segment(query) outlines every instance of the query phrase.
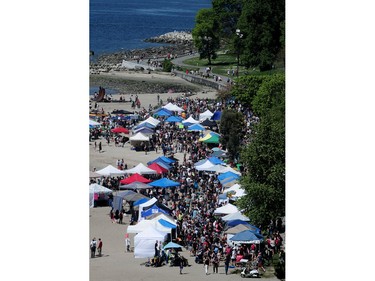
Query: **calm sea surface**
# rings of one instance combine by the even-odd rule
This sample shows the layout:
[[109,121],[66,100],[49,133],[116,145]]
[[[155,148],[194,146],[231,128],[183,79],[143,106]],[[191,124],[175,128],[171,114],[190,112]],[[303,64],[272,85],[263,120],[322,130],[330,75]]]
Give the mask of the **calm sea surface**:
[[195,17],[198,10],[211,7],[211,0],[90,0],[90,50],[94,51],[95,56],[106,53],[110,53],[122,50],[140,49],[155,46],[155,44],[143,42],[144,39],[156,36],[176,30],[179,31],[184,31],[193,29],[195,22]]

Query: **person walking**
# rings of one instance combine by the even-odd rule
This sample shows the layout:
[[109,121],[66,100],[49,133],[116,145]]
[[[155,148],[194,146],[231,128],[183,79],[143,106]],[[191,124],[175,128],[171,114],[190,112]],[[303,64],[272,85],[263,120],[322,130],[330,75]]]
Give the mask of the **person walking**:
[[131,243],[130,240],[129,235],[130,234],[126,233],[125,238],[125,242],[126,252],[130,252]]
[[179,255],[179,264],[180,274],[182,274],[182,272],[184,264],[184,258],[183,260],[182,256]]
[[225,273],[227,276],[228,272],[229,266],[231,259],[231,258],[230,254],[226,254],[225,259]]
[[213,273],[218,273],[219,259],[216,253],[214,253],[212,257]]
[[103,244],[101,238],[99,238],[98,243],[98,247],[97,248],[98,252],[98,256],[101,256],[102,254],[102,248]]
[[204,261],[205,274],[208,275],[208,270],[210,262],[209,256],[207,255],[206,254]]
[[99,152],[103,151],[102,150],[102,145],[100,141],[98,147],[99,148]]
[[96,238],[94,237],[91,242],[90,244],[91,254],[91,258],[94,258],[95,256],[95,255],[97,244]]

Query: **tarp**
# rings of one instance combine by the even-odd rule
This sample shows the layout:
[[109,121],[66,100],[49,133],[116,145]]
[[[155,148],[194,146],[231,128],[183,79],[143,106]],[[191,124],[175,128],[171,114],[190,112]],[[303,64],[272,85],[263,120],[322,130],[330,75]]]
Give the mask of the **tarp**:
[[167,178],[164,178],[157,180],[149,184],[152,185],[150,186],[166,188],[167,187],[179,186],[180,184],[181,183],[177,182],[171,180]]
[[125,185],[128,184],[132,183],[136,181],[144,183],[148,183],[152,181],[142,176],[138,173],[134,173],[134,174],[127,178],[121,180],[120,183]]
[[250,230],[245,230],[243,231],[238,233],[231,238],[229,239],[232,241],[236,243],[245,244],[260,244],[262,240],[263,242],[263,237],[261,234],[257,234]]
[[137,201],[138,200],[142,198],[149,198],[139,193],[135,192],[131,190],[127,190],[125,191],[120,191],[116,193],[116,196],[122,197],[124,201],[125,200],[131,202]]
[[218,124],[214,121],[208,119],[204,119],[206,120],[200,122],[200,126],[201,125],[205,127],[210,127],[210,128],[218,126],[216,125]]
[[239,212],[238,208],[235,206],[229,203],[225,205],[216,209],[214,212],[214,214],[228,214],[232,213]]
[[134,257],[137,258],[152,258],[154,255],[155,251],[154,249],[155,241],[160,241],[164,242],[167,236],[167,234],[150,227],[147,231],[144,231],[135,235],[134,240]]
[[120,170],[111,165],[108,165],[108,166],[100,170],[99,170],[95,172],[103,176],[107,176],[122,175],[126,173],[122,170]]
[[90,184],[89,187],[89,193],[111,193],[114,191],[98,184],[94,183],[95,184]]
[[124,172],[128,174],[132,174],[137,173],[142,175],[143,174],[157,174],[157,172],[156,171],[145,166],[144,164],[140,163],[138,165],[130,169],[124,170]]

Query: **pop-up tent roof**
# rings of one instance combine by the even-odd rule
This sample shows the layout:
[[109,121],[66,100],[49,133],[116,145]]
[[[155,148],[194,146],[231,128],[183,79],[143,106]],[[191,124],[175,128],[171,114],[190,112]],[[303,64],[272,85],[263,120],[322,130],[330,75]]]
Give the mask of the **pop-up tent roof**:
[[169,102],[167,105],[166,105],[162,107],[170,111],[175,111],[180,112],[184,111],[184,110],[176,105]]
[[191,116],[189,118],[181,122],[186,126],[189,126],[194,124],[198,124],[200,122],[196,120]]
[[215,111],[212,117],[211,116],[211,120],[213,120],[217,121],[221,119],[222,112],[220,111]]
[[245,230],[243,231],[238,233],[231,238],[230,239],[231,241],[242,244],[260,244],[263,240],[263,236],[260,234],[254,233],[253,231],[249,230]]
[[168,169],[165,168],[161,166],[156,162],[153,163],[149,165],[148,164],[148,168],[155,170],[158,174],[168,173]]
[[218,214],[216,215],[223,214],[227,214],[239,212],[238,208],[235,206],[229,203],[225,205],[216,209],[214,212],[214,214]]
[[149,137],[139,132],[138,133],[133,136],[132,136],[129,138],[131,142],[132,141],[149,141]]
[[141,124],[145,123],[149,123],[154,125],[157,126],[160,122],[160,121],[150,116],[151,117],[149,117],[145,120],[139,123]]
[[89,186],[89,193],[110,193],[114,192],[112,190],[98,184],[92,184],[90,185]]
[[89,119],[89,126],[95,127],[96,126],[100,126],[101,124],[91,119]]
[[120,183],[125,185],[128,184],[132,183],[136,181],[144,183],[148,183],[152,181],[144,177],[137,173],[134,173],[134,174],[127,178],[121,180]]
[[249,229],[247,225],[243,224],[239,224],[226,230],[225,233],[230,234],[236,234],[245,230],[248,230]]
[[122,189],[131,189],[138,190],[152,188],[151,186],[145,183],[140,182],[136,181],[133,182],[129,184],[124,185],[120,185],[119,188]]
[[198,124],[192,124],[194,125],[190,125],[187,129],[189,131],[204,131],[205,129],[202,125]]
[[232,213],[224,216],[223,218],[222,216],[222,220],[227,221],[239,219],[238,220],[246,221],[250,221],[250,219],[246,216],[242,214],[240,213],[242,212],[235,212],[237,213]]
[[164,188],[168,187],[179,186],[180,184],[181,183],[177,182],[171,180],[167,178],[162,178],[160,179],[150,183],[149,185],[156,187],[160,187]]
[[184,119],[183,118],[176,116],[172,116],[168,117],[165,121],[166,122],[172,122],[170,123],[176,122],[180,122]]
[[169,110],[165,108],[159,108],[158,110],[154,112],[154,115],[159,116],[171,116],[173,113]]
[[128,174],[132,174],[137,173],[141,175],[144,174],[157,174],[157,172],[156,171],[145,166],[144,164],[140,163],[138,165],[133,168],[125,170],[123,171]]
[[141,216],[145,218],[146,217],[152,215],[150,214],[158,213],[162,213],[170,215],[171,214],[171,210],[168,207],[161,203],[157,202],[156,202],[152,205],[147,207],[143,207],[143,211],[141,212]]
[[99,170],[95,172],[103,176],[107,176],[122,175],[126,173],[122,170],[120,170],[111,165],[108,165],[108,166],[100,170]]
[[211,118],[211,117],[215,114],[210,111],[210,110],[206,110],[206,111],[200,114],[199,116],[199,120],[203,120]]
[[200,125],[201,125],[205,127],[210,127],[210,128],[218,126],[216,125],[218,124],[214,121],[207,119],[206,119],[202,121],[201,120]]

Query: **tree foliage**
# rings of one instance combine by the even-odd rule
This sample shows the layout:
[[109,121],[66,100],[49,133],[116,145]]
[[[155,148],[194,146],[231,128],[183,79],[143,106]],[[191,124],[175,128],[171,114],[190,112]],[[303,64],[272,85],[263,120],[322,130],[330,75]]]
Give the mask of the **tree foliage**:
[[285,19],[285,0],[249,0],[244,2],[242,13],[238,21],[238,27],[244,35],[244,41],[245,47],[241,58],[246,67],[252,67],[259,66],[261,71],[273,69],[272,68],[280,49],[284,46],[281,45],[283,41],[281,38],[283,36],[282,23]]
[[232,37],[235,32],[238,20],[241,14],[243,4],[243,0],[212,0],[212,6],[219,24],[219,30],[221,38],[224,39],[232,38]]
[[173,65],[173,64],[170,60],[166,59],[165,58],[162,64],[163,71],[167,72],[171,72]]
[[247,172],[247,176],[242,181],[242,185],[245,189],[247,194],[239,201],[240,206],[246,208],[246,212],[255,223],[261,225],[265,225],[270,219],[285,215],[285,81],[285,76],[277,74],[264,79],[259,87],[257,92],[252,101],[253,109],[260,117],[260,122],[254,126],[250,138],[250,142],[248,146],[242,150],[240,157],[241,162],[244,166]]
[[216,59],[217,55],[217,51],[220,47],[220,38],[218,34],[218,23],[216,19],[214,11],[210,8],[206,8],[199,11],[196,16],[196,24],[192,32],[193,39],[194,43],[197,48],[200,55],[200,59],[208,59],[208,64],[210,65],[212,59]]
[[258,75],[248,75],[246,76],[240,77],[237,82],[233,87],[231,93],[239,102],[245,106],[251,106],[252,102],[258,91],[261,85],[265,79],[268,79],[268,76]]
[[243,115],[237,111],[231,110],[224,110],[221,117],[220,126],[220,131],[222,135],[221,139],[221,143],[227,148],[230,160],[234,160],[234,159],[238,158],[240,149],[241,135],[244,124],[243,121]]

